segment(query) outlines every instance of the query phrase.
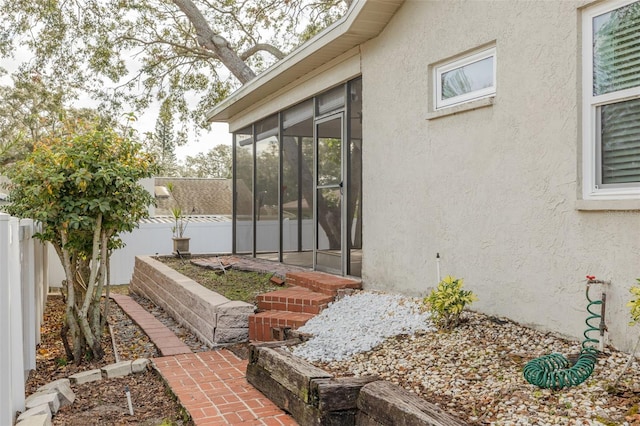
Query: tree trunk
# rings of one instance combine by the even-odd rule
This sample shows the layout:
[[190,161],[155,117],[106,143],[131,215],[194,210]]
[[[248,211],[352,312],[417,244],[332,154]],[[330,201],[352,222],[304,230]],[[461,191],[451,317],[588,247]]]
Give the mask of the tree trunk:
[[256,75],[253,71],[230,46],[228,41],[223,37],[213,31],[200,11],[191,0],[173,0],[173,3],[180,8],[194,27],[196,31],[198,43],[201,47],[214,53],[227,69],[243,84],[253,79]]
[[106,326],[107,320],[109,314],[110,302],[110,253],[108,253],[105,264],[106,274],[106,279],[105,286],[106,288],[104,304],[104,312],[103,312],[100,324],[102,330]]
[[91,268],[85,259],[78,259],[71,256],[65,247],[68,242],[68,237],[65,231],[60,232],[61,245],[55,249],[61,257],[66,277],[66,312],[61,333],[69,361],[73,361],[77,364],[81,364],[86,354],[91,354],[92,359],[101,359],[104,355],[104,350],[101,345],[100,312],[100,294],[97,289],[96,282],[100,276],[104,267],[100,259],[101,233],[101,218],[97,222],[94,234],[94,243],[92,253]]

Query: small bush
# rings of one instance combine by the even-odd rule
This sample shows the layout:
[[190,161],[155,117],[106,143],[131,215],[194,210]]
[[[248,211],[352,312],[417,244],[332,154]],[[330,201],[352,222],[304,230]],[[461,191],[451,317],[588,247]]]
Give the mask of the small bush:
[[477,298],[472,291],[463,290],[463,279],[455,278],[451,276],[446,276],[438,285],[424,300],[434,318],[434,322],[440,329],[449,331],[456,327],[459,323],[461,314],[465,306],[477,300]]
[[[632,298],[630,302],[627,303],[627,305],[630,309],[630,314],[632,318],[630,325],[632,326],[639,322],[640,322],[640,286],[632,286],[630,289],[630,293],[632,294]],[[640,279],[636,280],[640,283]]]

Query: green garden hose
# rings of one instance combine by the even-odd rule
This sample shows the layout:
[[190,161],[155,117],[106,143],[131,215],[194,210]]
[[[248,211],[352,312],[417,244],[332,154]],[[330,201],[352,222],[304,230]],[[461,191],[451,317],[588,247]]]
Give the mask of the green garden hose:
[[[565,357],[558,353],[549,354],[532,360],[525,365],[523,372],[525,379],[530,383],[537,386],[556,390],[577,385],[585,381],[592,373],[600,351],[591,345],[599,343],[599,339],[590,337],[590,333],[597,331],[602,333],[605,328],[603,315],[604,309],[603,300],[592,300],[589,296],[590,283],[605,283],[589,276],[586,291],[586,297],[588,302],[587,309],[589,315],[585,321],[587,328],[584,332],[584,338],[581,351],[577,360],[574,365]],[[601,306],[601,313],[597,313],[593,310],[597,306]],[[593,320],[600,320],[598,327],[593,324]]]

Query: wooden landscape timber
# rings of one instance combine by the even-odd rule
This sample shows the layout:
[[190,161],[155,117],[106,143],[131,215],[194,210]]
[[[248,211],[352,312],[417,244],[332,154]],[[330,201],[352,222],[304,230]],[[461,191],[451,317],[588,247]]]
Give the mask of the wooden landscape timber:
[[363,386],[360,392],[357,403],[358,411],[356,425],[361,426],[385,425],[408,426],[418,425],[439,426],[462,426],[467,424],[448,414],[437,406],[389,382],[380,380]]
[[301,340],[294,339],[283,342],[273,342],[252,344],[246,376],[248,381],[278,406],[292,415],[300,424],[309,425],[348,426],[412,425],[447,426],[459,426],[465,424],[446,413],[440,408],[393,384],[380,380],[377,376],[337,378],[304,360],[293,355],[286,346],[298,344]]

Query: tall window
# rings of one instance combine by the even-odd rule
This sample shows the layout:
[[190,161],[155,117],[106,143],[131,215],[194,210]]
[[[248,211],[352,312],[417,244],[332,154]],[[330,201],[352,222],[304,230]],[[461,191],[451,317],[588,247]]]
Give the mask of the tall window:
[[253,137],[253,126],[248,126],[234,134],[234,200],[235,210],[234,215],[235,237],[235,253],[251,253],[253,249],[254,234],[253,233],[253,176],[254,172]]
[[583,195],[585,199],[603,199],[636,198],[640,196],[640,1],[623,0],[603,3],[586,10],[583,16],[583,28],[585,32],[583,37],[584,83],[583,94],[584,98],[583,113],[584,132],[583,155]]

